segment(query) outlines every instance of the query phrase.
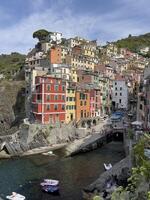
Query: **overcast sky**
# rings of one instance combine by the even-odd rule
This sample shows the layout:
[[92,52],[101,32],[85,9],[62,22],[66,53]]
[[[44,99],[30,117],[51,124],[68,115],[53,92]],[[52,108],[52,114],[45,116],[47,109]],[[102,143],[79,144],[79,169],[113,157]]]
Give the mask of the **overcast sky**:
[[63,37],[68,37],[66,38],[77,36],[77,35],[92,40],[97,39],[99,43],[103,43],[107,41],[111,41],[126,37],[130,34],[135,35],[142,34],[150,32],[150,0],[0,0],[0,53],[8,53],[16,51],[18,52],[27,53],[29,49],[34,47],[36,40],[32,38],[32,33],[39,29],[46,29],[50,31],[57,31],[63,33]]

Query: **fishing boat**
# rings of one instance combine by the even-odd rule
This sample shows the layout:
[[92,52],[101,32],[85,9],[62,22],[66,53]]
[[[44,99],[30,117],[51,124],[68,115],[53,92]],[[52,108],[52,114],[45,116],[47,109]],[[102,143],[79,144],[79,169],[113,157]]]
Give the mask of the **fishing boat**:
[[111,169],[112,168],[112,164],[111,163],[107,164],[104,163],[104,167],[106,171]]
[[42,190],[48,193],[58,193],[59,191],[59,181],[58,180],[48,179],[43,179],[45,180],[41,183],[39,184],[42,186]]
[[6,199],[13,200],[25,200],[25,196],[22,195],[15,192],[12,192],[12,195],[6,196]]

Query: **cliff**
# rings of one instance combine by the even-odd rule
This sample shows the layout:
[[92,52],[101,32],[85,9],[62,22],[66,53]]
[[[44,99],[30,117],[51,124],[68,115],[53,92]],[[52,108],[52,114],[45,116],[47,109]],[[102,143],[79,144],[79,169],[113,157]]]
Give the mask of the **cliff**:
[[5,81],[7,80],[0,82],[0,136],[3,135],[7,135],[12,133],[16,131],[21,121],[25,116],[25,109],[24,105],[25,101],[25,82],[23,81]]

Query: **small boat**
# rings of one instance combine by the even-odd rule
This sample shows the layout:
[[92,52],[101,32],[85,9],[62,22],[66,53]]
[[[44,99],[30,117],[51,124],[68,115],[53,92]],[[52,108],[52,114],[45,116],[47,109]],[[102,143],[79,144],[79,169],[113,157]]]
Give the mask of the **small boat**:
[[112,167],[111,163],[107,164],[104,163],[104,166],[105,170],[110,170]]
[[22,195],[15,192],[12,192],[12,195],[6,196],[6,199],[13,200],[25,200],[25,196]]
[[47,185],[48,186],[43,186],[42,189],[44,192],[51,193],[59,193],[59,186],[55,186]]
[[58,186],[59,185],[59,181],[58,180],[48,179],[44,179],[44,182],[43,182],[39,185],[44,186]]
[[50,151],[42,153],[44,155],[49,155],[54,156],[56,155],[52,152],[54,151]]
[[59,193],[59,181],[58,180],[48,179],[44,179],[44,182],[40,183],[41,187],[42,185],[42,190],[48,193]]

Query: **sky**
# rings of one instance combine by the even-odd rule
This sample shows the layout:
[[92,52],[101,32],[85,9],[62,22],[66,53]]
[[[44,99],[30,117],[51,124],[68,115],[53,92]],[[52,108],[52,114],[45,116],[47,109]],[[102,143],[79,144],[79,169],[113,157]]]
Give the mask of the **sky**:
[[79,36],[91,40],[97,39],[98,43],[103,44],[108,41],[114,41],[128,36],[129,34],[136,35],[142,34],[150,32],[150,0],[0,0],[0,54],[3,53],[20,52],[26,54],[37,42],[37,40],[32,38],[33,32],[40,29],[45,29],[52,32],[61,32],[65,38]]

